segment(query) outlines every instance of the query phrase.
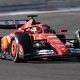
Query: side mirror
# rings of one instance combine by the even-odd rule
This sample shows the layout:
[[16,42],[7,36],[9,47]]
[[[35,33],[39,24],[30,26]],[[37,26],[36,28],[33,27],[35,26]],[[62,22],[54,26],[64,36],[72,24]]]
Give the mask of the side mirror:
[[65,32],[63,33],[67,32],[67,29],[60,29],[60,32]]

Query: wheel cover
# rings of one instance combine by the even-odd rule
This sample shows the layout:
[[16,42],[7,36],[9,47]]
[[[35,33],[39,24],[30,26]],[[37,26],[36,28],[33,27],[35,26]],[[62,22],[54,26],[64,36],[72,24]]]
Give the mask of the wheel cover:
[[16,55],[16,49],[17,51],[16,45],[16,41],[14,39],[12,42],[11,49],[11,53],[12,57],[15,57]]

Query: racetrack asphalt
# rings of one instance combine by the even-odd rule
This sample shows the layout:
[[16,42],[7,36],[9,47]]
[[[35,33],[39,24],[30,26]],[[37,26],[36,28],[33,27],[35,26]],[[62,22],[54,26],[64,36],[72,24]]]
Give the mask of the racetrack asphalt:
[[[0,60],[0,80],[80,80],[80,64],[77,60],[77,59],[73,57],[73,58],[59,60],[49,61],[32,61],[19,63],[15,63],[10,60]],[[39,15],[39,18],[37,18],[37,21],[41,21],[42,23],[46,23],[50,25],[52,27],[54,27],[58,32],[60,28],[66,28],[68,29],[68,33],[66,33],[66,34],[68,38],[73,38],[74,36],[74,32],[78,29],[80,28],[79,26],[80,24],[80,12],[66,12],[68,13],[62,12],[64,13],[57,13],[43,14]],[[26,20],[26,16],[15,16],[17,17],[13,16],[12,17],[8,16],[10,17],[1,17],[0,19],[6,20],[4,19],[13,19],[18,18],[16,19],[21,19],[25,18]],[[8,34],[14,30],[0,30],[0,34],[3,35]]]

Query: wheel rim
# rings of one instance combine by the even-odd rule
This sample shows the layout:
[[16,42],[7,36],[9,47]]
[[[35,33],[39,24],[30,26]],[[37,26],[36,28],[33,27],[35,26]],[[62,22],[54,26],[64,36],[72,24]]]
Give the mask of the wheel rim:
[[[15,58],[17,54],[17,48],[16,41],[14,39],[12,42],[11,50],[11,54],[13,58]],[[24,52],[23,48],[21,44],[18,44],[18,51],[19,57],[24,57]]]
[[12,57],[15,57],[16,55],[16,49],[17,51],[16,45],[16,41],[14,39],[12,42],[11,49],[11,53]]

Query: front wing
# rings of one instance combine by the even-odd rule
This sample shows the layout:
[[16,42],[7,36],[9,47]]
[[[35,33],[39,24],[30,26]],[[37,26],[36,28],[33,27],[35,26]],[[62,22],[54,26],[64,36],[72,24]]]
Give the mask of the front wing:
[[63,58],[61,57],[68,57],[70,55],[62,55],[58,54],[53,50],[40,50],[35,52],[34,52],[30,55],[26,56],[28,55],[25,55],[25,58],[32,58],[30,59],[35,58],[50,58],[59,57]]

